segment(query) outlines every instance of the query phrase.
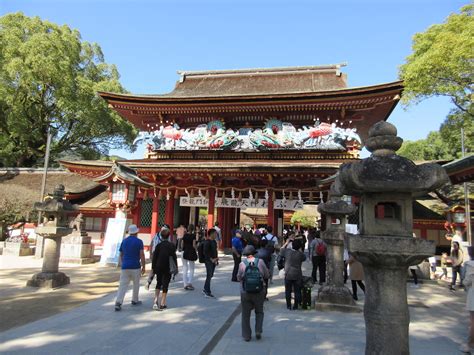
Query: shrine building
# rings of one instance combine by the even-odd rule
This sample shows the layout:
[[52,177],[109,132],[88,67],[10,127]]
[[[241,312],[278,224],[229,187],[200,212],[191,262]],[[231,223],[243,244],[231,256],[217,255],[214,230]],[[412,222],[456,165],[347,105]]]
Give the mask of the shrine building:
[[218,220],[223,233],[223,247],[230,247],[231,229],[240,223],[240,212],[252,207],[267,208],[266,223],[280,233],[282,229],[284,211],[298,210],[305,204],[318,204],[327,192],[320,188],[320,182],[334,174],[342,163],[359,159],[359,153],[370,127],[378,121],[387,120],[400,99],[403,88],[401,81],[361,87],[348,87],[346,74],[340,71],[344,64],[320,66],[179,72],[179,79],[173,92],[160,95],[135,95],[99,92],[110,108],[134,125],[140,132],[136,140],[136,144],[146,144],[146,156],[142,159],[111,162],[105,161],[61,161],[62,165],[70,171],[108,187],[110,209],[118,216],[125,216],[140,227],[141,233],[154,235],[165,222],[174,229],[181,224],[198,223],[199,208],[207,209],[206,225],[209,229]]

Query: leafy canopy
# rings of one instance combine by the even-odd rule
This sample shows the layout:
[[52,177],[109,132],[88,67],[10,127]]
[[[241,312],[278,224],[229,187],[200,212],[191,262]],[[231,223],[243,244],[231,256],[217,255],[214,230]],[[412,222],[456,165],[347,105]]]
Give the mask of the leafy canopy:
[[308,228],[314,228],[317,224],[317,213],[316,213],[312,211],[306,210],[302,209],[304,210],[299,210],[295,211],[291,218],[291,224],[295,225],[295,224],[299,223],[301,227]]
[[95,157],[99,154],[107,154],[109,149],[126,147],[130,149],[135,133],[133,126],[108,109],[106,102],[96,95],[97,91],[125,92],[119,81],[119,75],[115,66],[106,63],[99,45],[82,41],[79,32],[65,25],[61,26],[42,20],[37,17],[31,18],[19,13],[0,16],[0,166],[34,166],[40,163],[45,154],[48,126],[52,133],[51,155],[53,159],[64,153],[86,157]]
[[404,141],[401,148],[396,153],[411,160],[417,161],[430,160],[450,160],[455,158],[449,148],[443,140],[439,132],[433,131],[429,133],[427,138],[414,141]]
[[[416,34],[413,39],[413,53],[406,58],[406,63],[400,67],[400,77],[404,82],[405,88],[402,100],[405,104],[416,103],[424,99],[435,96],[448,96],[455,106],[440,127],[441,146],[438,137],[430,136],[425,140],[405,143],[400,151],[405,152],[410,151],[418,157],[426,156],[432,159],[440,159],[460,157],[461,148],[460,127],[464,128],[466,152],[474,152],[474,117],[473,96],[474,68],[474,21],[473,17],[474,3],[461,8],[460,14],[451,14],[444,23],[433,25],[424,32]],[[432,151],[434,146],[438,146],[440,151],[436,152]]]
[[473,55],[474,51],[474,22],[473,15],[474,5],[471,4],[462,8],[460,14],[451,14],[443,24],[434,24],[424,32],[415,34],[412,47],[413,53],[406,58],[406,63],[400,67],[400,76],[404,83],[405,87],[403,99],[404,103],[417,102],[423,99],[434,96],[449,96],[458,110],[473,115],[472,104],[474,69]]

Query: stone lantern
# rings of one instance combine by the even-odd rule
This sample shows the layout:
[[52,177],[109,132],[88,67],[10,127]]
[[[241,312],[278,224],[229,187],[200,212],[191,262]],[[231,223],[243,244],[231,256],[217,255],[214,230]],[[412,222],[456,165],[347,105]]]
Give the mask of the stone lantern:
[[346,234],[345,229],[347,218],[346,216],[356,213],[356,206],[343,201],[343,199],[336,182],[331,185],[329,196],[329,201],[319,204],[318,209],[319,212],[327,215],[326,222],[326,229],[322,234],[322,238],[327,246],[327,266],[328,280],[327,284],[319,289],[317,297],[316,306],[316,310],[333,310],[351,312],[359,312],[360,308],[356,306],[351,293],[347,287],[345,287],[343,278],[344,268],[344,261],[343,257],[344,251],[344,242]]
[[415,165],[412,161],[395,154],[402,144],[402,139],[398,137],[396,127],[386,122],[378,122],[369,131],[369,137],[365,143],[368,150],[373,153],[370,157],[354,163],[343,164],[339,171],[339,180],[341,193],[349,195],[361,196],[360,212],[360,236],[352,235],[347,238],[349,252],[363,264],[366,281],[366,292],[364,312],[366,327],[366,354],[409,354],[409,313],[406,288],[407,268],[411,265],[417,265],[424,259],[435,254],[435,246],[433,242],[414,238],[412,231],[413,227],[412,200],[415,195],[435,190],[449,181],[445,171],[440,165],[434,164]]
[[27,286],[51,288],[55,288],[69,284],[70,280],[68,276],[58,270],[61,242],[61,238],[71,233],[72,229],[68,225],[67,214],[74,211],[73,206],[66,200],[64,200],[64,185],[59,185],[54,189],[53,198],[42,202],[35,203],[34,209],[43,213],[43,223],[35,229],[36,234],[45,238],[45,247],[42,271],[36,274],[27,282]]

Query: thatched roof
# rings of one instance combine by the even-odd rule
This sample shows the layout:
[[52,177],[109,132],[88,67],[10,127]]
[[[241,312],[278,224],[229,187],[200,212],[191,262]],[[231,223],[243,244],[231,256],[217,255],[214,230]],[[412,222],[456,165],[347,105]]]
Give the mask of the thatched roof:
[[[40,200],[41,186],[43,174],[42,169],[29,169],[21,168],[19,169],[0,169],[0,196],[10,200],[15,200],[24,205],[32,208],[33,204]],[[85,199],[94,195],[103,190],[103,187],[89,179],[63,170],[52,169],[48,171],[45,193],[52,193],[56,185],[61,184],[65,186],[66,196],[70,196],[71,201]]]

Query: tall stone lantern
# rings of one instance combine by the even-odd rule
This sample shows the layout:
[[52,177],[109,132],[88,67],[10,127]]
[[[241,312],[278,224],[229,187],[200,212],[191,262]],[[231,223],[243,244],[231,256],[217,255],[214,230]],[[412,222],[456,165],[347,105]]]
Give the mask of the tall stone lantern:
[[27,286],[50,288],[54,288],[66,285],[70,283],[70,279],[62,272],[58,272],[61,244],[61,238],[71,233],[72,229],[68,225],[67,214],[75,210],[68,200],[64,200],[64,185],[59,185],[54,188],[53,198],[42,202],[37,202],[34,206],[35,210],[42,212],[43,218],[43,223],[35,229],[36,234],[45,238],[45,247],[42,271],[36,274],[27,282]]
[[317,310],[333,310],[351,312],[360,312],[360,308],[356,306],[351,293],[347,287],[345,287],[343,278],[344,268],[344,242],[346,234],[345,229],[347,219],[347,215],[353,215],[356,211],[356,206],[343,201],[337,182],[331,185],[328,202],[318,204],[318,211],[327,215],[326,222],[327,224],[326,229],[322,234],[322,238],[327,246],[327,260],[328,280],[327,284],[319,289],[315,306]]
[[366,354],[409,354],[409,313],[406,288],[407,268],[411,265],[415,265],[436,252],[434,242],[415,238],[412,233],[413,227],[412,202],[413,196],[435,190],[449,181],[445,171],[440,165],[434,164],[415,165],[412,161],[395,154],[402,144],[402,139],[398,137],[396,127],[386,122],[379,122],[369,129],[369,137],[365,143],[368,150],[373,153],[370,157],[354,163],[342,164],[338,177],[342,194],[361,196],[360,212],[360,235],[352,235],[347,238],[348,249],[355,258],[363,264],[366,281],[366,292],[364,312],[366,328]]

